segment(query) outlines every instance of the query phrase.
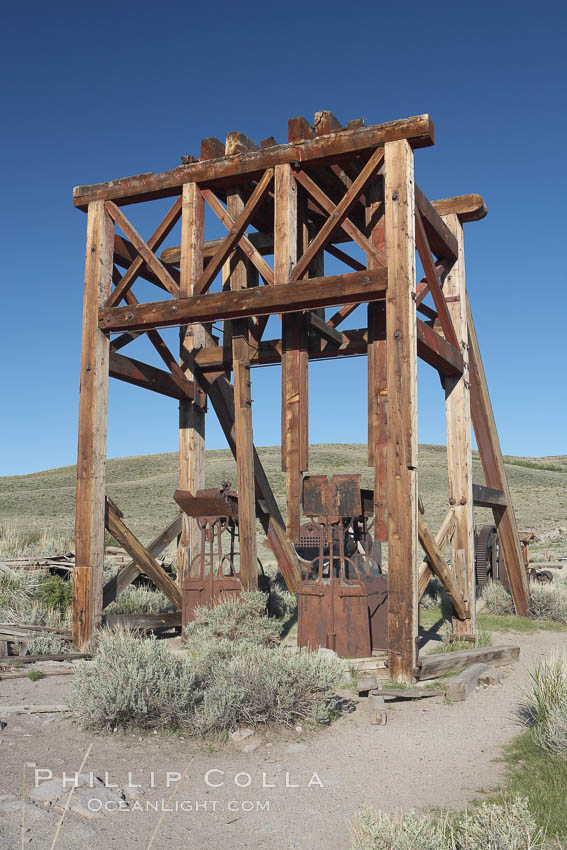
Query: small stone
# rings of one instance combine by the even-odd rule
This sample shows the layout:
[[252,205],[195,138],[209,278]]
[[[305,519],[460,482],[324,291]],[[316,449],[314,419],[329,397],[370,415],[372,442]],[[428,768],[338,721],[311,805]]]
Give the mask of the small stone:
[[303,727],[300,725],[296,725],[295,727],[295,731],[299,733],[300,733],[303,731]]
[[259,745],[257,744],[248,744],[243,747],[243,752],[251,752],[257,749]]
[[329,648],[320,647],[318,650],[318,654],[321,656],[331,658],[338,658],[338,654],[333,650]]

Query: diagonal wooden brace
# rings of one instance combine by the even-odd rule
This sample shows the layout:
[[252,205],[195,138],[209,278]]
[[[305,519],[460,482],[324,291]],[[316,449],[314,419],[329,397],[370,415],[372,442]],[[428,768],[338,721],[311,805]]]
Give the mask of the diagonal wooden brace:
[[178,587],[165,571],[155,560],[150,553],[123,522],[121,512],[108,496],[106,498],[105,525],[108,531],[115,539],[128,553],[140,568],[156,585],[176,607],[177,611],[181,609],[182,601],[181,593]]
[[442,583],[453,605],[455,615],[462,620],[467,619],[468,615],[467,607],[464,602],[463,597],[436,541],[428,527],[421,512],[419,512],[418,523],[418,534],[420,543],[424,550],[428,559],[430,567],[432,571]]
[[[103,588],[103,609],[113,601],[140,573],[145,570],[134,560],[124,566],[120,572],[106,583]],[[147,550],[150,555],[153,559],[157,558],[172,541],[177,537],[181,530],[181,514],[178,514],[172,522],[148,545]]]

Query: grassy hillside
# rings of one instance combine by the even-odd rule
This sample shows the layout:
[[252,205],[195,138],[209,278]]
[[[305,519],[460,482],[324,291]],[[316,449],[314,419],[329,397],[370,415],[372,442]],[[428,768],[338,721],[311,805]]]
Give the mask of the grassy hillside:
[[[552,555],[567,554],[567,456],[539,458],[509,457],[506,466],[520,528],[531,528],[543,539],[533,552],[540,553],[546,548]],[[176,484],[177,454],[171,453],[114,459],[107,462],[107,491],[124,512],[125,520],[145,542],[152,538],[175,514],[177,509],[172,497]],[[22,531],[43,530],[54,537],[73,536],[75,485],[75,467],[65,467],[29,475],[0,478],[0,527]],[[435,531],[447,510],[446,450],[444,446],[422,445],[419,454],[420,491],[425,505],[427,520]],[[370,472],[366,465],[366,446],[349,444],[313,445],[310,450],[310,473],[361,472],[363,486],[372,487]],[[215,450],[206,452],[206,486],[217,486],[224,480],[236,481],[235,465],[228,450]],[[285,475],[281,472],[279,447],[267,447],[258,450],[282,510],[284,506]],[[483,483],[479,459],[474,457],[474,480]],[[490,511],[478,510],[478,523],[490,522]]]

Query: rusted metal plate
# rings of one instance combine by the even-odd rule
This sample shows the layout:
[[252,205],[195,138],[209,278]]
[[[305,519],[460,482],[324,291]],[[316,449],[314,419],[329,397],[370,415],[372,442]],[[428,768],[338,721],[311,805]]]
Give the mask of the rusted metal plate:
[[203,577],[187,577],[183,584],[182,609],[182,624],[183,628],[194,619],[194,612],[196,607],[201,606],[209,607],[228,600],[240,600],[242,589],[239,577],[233,576],[226,576],[220,577],[207,576]]
[[208,490],[199,490],[195,496],[189,491],[175,490],[174,499],[184,512],[190,517],[236,517],[238,513],[238,506],[237,497],[235,493],[220,490],[217,488]]
[[325,476],[305,476],[303,483],[303,511],[307,516],[332,517],[348,517],[361,516],[362,510],[360,484],[360,474],[338,474],[329,479]]

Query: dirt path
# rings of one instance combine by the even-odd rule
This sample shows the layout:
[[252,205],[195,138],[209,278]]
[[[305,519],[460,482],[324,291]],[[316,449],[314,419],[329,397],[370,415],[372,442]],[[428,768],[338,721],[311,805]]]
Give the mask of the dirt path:
[[[68,813],[55,846],[72,850],[87,840],[91,850],[161,847],[167,850],[261,850],[345,850],[348,846],[347,824],[364,801],[390,811],[397,808],[460,807],[501,782],[502,766],[494,762],[503,744],[519,733],[513,715],[528,678],[528,668],[558,647],[567,648],[566,633],[540,632],[530,636],[495,634],[495,642],[521,646],[521,661],[507,672],[502,685],[475,692],[467,702],[447,705],[438,699],[394,704],[385,728],[368,724],[365,701],[353,700],[352,710],[329,728],[316,733],[254,734],[215,752],[187,739],[157,736],[90,735],[59,714],[15,715],[0,733],[0,850],[51,848],[60,813],[31,803],[35,768],[52,771],[55,782],[78,770],[88,748],[92,744],[84,769],[120,787],[88,790],[89,795],[114,811],[104,814],[87,811],[85,787],[74,792],[74,802],[84,814]],[[52,677],[33,683],[25,678],[0,682],[0,707],[22,703],[65,703],[69,677]],[[123,791],[129,807],[116,812]],[[168,789],[166,771],[186,778],[171,777]],[[26,801],[22,834],[22,799]]]

